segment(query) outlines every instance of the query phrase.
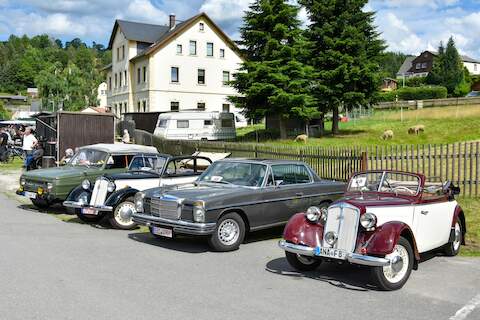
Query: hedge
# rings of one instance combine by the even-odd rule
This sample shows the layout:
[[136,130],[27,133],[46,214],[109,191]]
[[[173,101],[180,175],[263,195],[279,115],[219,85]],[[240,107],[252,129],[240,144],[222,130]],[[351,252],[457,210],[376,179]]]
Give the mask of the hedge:
[[440,99],[447,98],[447,88],[440,86],[424,86],[422,87],[407,87],[401,88],[396,91],[399,100],[419,100],[436,99]]

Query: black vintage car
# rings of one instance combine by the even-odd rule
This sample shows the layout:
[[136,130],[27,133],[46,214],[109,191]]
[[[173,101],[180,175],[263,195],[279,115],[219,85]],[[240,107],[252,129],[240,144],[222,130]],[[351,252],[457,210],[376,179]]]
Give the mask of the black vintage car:
[[305,210],[310,206],[314,205],[326,208],[332,202],[343,195],[345,184],[341,182],[321,180],[309,166],[302,162],[278,160],[260,160],[230,159],[215,162],[204,172],[194,184],[174,187],[156,188],[137,193],[135,200],[136,213],[133,214],[133,220],[139,224],[147,225],[154,235],[171,238],[176,234],[199,235],[207,236],[211,247],[218,251],[228,251],[237,249],[244,239],[246,232],[263,229],[286,224],[292,215]]
[[113,228],[129,230],[137,226],[132,219],[132,215],[135,211],[134,200],[134,195],[139,191],[156,187],[191,183],[199,177],[212,162],[209,158],[201,156],[172,156],[164,154],[151,153],[149,154],[140,154],[134,157],[129,166],[128,172],[112,174],[106,174],[97,178],[94,184],[87,179],[80,185],[72,191],[63,205],[68,208],[73,208],[78,217],[83,221],[90,223],[96,223],[107,217]]

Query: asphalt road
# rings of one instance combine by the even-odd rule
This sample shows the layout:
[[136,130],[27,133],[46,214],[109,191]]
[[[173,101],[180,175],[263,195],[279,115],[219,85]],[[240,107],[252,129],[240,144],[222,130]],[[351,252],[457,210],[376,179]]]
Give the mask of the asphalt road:
[[218,253],[210,252],[205,242],[186,238],[175,242],[158,240],[147,234],[104,229],[74,222],[64,222],[44,213],[19,207],[18,203],[0,196],[0,319],[263,319],[437,319],[480,319],[480,259],[466,258],[451,258],[429,255],[414,273],[404,288],[395,292],[376,291],[369,283],[367,270],[350,266],[324,265],[316,272],[301,274],[293,271],[287,264],[282,251],[276,245],[275,232],[256,234],[236,252]]

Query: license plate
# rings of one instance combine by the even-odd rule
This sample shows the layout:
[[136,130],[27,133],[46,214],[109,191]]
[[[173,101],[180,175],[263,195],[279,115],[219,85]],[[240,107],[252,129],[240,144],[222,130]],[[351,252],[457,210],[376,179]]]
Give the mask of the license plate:
[[165,237],[172,238],[173,236],[173,231],[172,229],[157,227],[152,227],[152,232],[153,234]]
[[24,194],[25,197],[32,199],[36,199],[36,195],[37,197],[36,193],[32,192],[25,191]]
[[90,208],[82,208],[82,214],[87,215],[98,215],[98,211],[96,209]]
[[339,249],[320,247],[316,247],[315,251],[315,255],[318,256],[326,257],[336,259],[345,260],[347,257],[347,252],[343,250]]

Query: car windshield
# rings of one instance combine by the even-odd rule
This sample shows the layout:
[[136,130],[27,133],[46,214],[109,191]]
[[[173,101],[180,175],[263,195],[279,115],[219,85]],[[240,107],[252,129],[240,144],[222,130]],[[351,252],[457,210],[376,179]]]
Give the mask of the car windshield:
[[162,169],[166,161],[166,157],[156,156],[137,156],[135,157],[134,157],[130,164],[129,169],[131,171],[153,171],[160,172]]
[[374,192],[393,193],[397,195],[407,195],[412,196],[418,194],[420,187],[420,180],[419,176],[411,174],[395,172],[367,172],[365,173],[358,174],[352,177],[349,183],[347,191],[350,192]]
[[90,149],[81,149],[75,154],[69,163],[69,165],[74,166],[85,166],[89,167],[93,166],[98,167],[102,166],[105,162],[108,154],[102,151]]
[[262,185],[267,170],[267,166],[262,164],[249,163],[245,162],[233,162],[222,161],[212,164],[202,175],[198,181],[201,182],[206,182],[224,184],[230,184],[243,186],[258,187]]

